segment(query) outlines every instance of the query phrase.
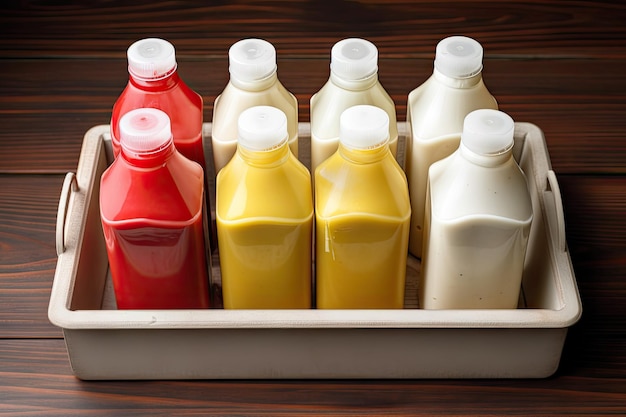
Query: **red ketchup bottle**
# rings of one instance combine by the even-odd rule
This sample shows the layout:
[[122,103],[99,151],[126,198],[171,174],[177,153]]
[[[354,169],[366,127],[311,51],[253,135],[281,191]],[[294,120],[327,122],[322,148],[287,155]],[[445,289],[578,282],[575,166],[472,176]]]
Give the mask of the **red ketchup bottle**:
[[146,38],[133,43],[127,50],[129,82],[113,106],[111,122],[111,138],[115,157],[120,153],[120,140],[119,120],[128,111],[139,108],[156,108],[164,111],[170,118],[172,131],[176,148],[186,157],[198,163],[205,169],[205,160],[202,135],[203,111],[203,102],[202,97],[187,86],[178,74],[174,46],[166,40],[155,38]]
[[204,176],[202,167],[180,154],[174,146],[168,115],[158,109],[146,108],[129,111],[121,118],[119,124],[121,153],[101,176],[100,212],[118,309],[152,309],[209,308],[209,271],[205,248],[204,197]]

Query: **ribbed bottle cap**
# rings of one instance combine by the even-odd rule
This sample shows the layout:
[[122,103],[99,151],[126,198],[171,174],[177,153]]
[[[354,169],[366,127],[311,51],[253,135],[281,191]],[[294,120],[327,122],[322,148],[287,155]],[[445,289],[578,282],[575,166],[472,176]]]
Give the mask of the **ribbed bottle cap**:
[[237,42],[232,45],[229,50],[229,70],[231,77],[238,80],[250,82],[266,78],[276,70],[276,52],[274,46],[265,40],[252,38],[250,39],[244,39]]
[[165,40],[157,38],[147,38],[135,42],[128,48],[127,53],[129,71],[133,75],[141,78],[148,79],[160,78],[174,70],[176,66],[175,50],[173,45]]
[[482,155],[496,155],[501,154],[511,149],[514,143],[514,120],[507,114],[498,110],[486,109],[480,109],[470,113],[465,117],[461,141],[464,146],[476,153]]
[[378,52],[376,46],[372,43],[364,39],[356,38],[348,38],[338,42],[331,48],[331,59],[330,68],[333,73],[342,78],[350,80],[359,80],[365,78],[378,71],[377,63],[378,57]]
[[377,147],[389,139],[389,117],[385,111],[380,108],[370,105],[357,105],[349,108],[343,111],[340,117],[340,127],[339,140],[343,145],[353,149],[367,149]]
[[287,123],[287,118],[284,112],[272,106],[254,106],[243,111],[238,118],[238,143],[243,147],[249,150],[256,151],[264,151],[273,149],[286,142],[288,138]]
[[434,65],[437,70],[448,77],[459,78],[465,78],[478,74],[482,69],[483,49],[479,42],[471,38],[462,36],[453,36],[444,39],[439,42],[436,48],[436,53]]
[[134,153],[148,153],[156,151],[166,146],[172,140],[172,136],[169,117],[166,113],[158,109],[150,108],[141,108],[132,110],[122,116],[119,123],[120,133],[120,144],[124,149]]

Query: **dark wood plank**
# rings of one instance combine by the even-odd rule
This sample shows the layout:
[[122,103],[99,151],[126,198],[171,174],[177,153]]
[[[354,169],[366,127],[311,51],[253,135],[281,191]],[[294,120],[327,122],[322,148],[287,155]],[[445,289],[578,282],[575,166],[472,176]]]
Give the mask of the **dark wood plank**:
[[566,376],[542,380],[446,381],[177,381],[115,381],[83,382],[71,376],[64,345],[61,340],[0,340],[0,412],[24,415],[69,416],[149,415],[153,416],[220,415],[446,415],[592,415],[623,414],[626,410],[626,379],[609,379],[581,376]]
[[15,57],[66,56],[113,56],[122,57],[129,41],[148,36],[159,36],[173,40],[182,55],[223,55],[233,41],[246,37],[263,37],[274,43],[282,55],[326,55],[331,44],[339,38],[354,36],[367,37],[381,46],[381,54],[399,56],[430,55],[434,45],[445,36],[462,33],[479,39],[489,53],[501,55],[626,57],[626,30],[623,24],[626,19],[626,7],[622,2],[610,1],[581,2],[575,1],[546,1],[542,0],[503,2],[479,1],[475,2],[453,1],[446,2],[394,0],[323,2],[308,0],[295,2],[289,1],[220,2],[200,3],[137,1],[129,2],[117,0],[104,2],[66,2],[62,4],[34,1],[8,1],[0,6],[0,25],[4,33],[0,41],[0,55]]
[[565,360],[562,364],[569,372],[578,373],[582,367],[590,372],[610,376],[626,375],[626,306],[626,227],[623,222],[626,211],[626,176],[606,176],[590,177],[575,175],[562,175],[558,177],[564,205],[568,243],[583,305],[583,314],[580,321],[569,333],[565,349]]
[[[96,415],[359,415],[626,415],[626,224],[626,140],[626,3],[619,1],[463,1],[365,0],[334,2],[311,1],[191,2],[120,1],[58,2],[8,0],[0,4],[0,262],[0,414],[41,416]],[[153,35],[167,38],[176,45],[181,76],[205,98],[205,120],[210,121],[213,100],[227,82],[227,47],[242,37],[264,37],[277,47],[280,79],[299,99],[300,121],[308,121],[308,99],[327,80],[329,51],[334,42],[349,35],[370,38],[380,49],[380,79],[395,101],[399,120],[405,120],[407,94],[431,74],[435,43],[450,34],[466,34],[479,40],[485,48],[485,81],[503,109],[519,121],[533,122],[543,129],[563,195],[569,247],[583,303],[583,318],[569,330],[559,370],[554,377],[538,380],[352,381],[221,381],[83,382],[72,376],[61,332],[46,320],[50,288],[56,262],[54,235],[56,211],[63,173],[75,170],[83,135],[90,126],[108,123],[113,102],[127,81],[125,51],[133,40]]]
[[0,338],[13,337],[60,337],[61,331],[48,322],[47,309],[52,281],[56,265],[55,234],[56,214],[63,177],[58,175],[0,175],[0,264]]
[[[626,128],[626,118],[620,116],[626,112],[626,60],[526,60],[490,59],[485,61],[484,80],[498,100],[502,110],[508,112],[515,120],[535,123],[545,132],[554,169],[560,173],[626,173],[626,143],[623,139]],[[31,60],[7,60],[0,69],[0,77],[5,83],[0,85],[0,120],[3,128],[0,132],[0,172],[67,172],[75,169],[84,133],[92,126],[109,123],[111,107],[127,82],[126,61],[122,59],[84,60],[46,60],[44,65],[36,65]],[[309,121],[309,99],[329,78],[328,60],[324,58],[310,59],[286,59],[279,62],[279,78],[299,99],[300,121]],[[380,63],[380,79],[396,103],[398,120],[405,121],[407,94],[432,74],[432,59],[383,59]],[[180,74],[189,85],[203,96],[205,104],[204,121],[211,121],[213,103],[228,81],[227,59],[180,60]],[[49,74],[57,74],[51,82]]]

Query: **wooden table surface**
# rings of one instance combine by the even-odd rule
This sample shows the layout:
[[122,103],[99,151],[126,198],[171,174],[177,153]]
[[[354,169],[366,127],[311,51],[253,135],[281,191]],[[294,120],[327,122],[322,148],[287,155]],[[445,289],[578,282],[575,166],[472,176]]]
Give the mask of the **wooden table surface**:
[[[256,415],[435,415],[605,415],[626,413],[626,7],[622,1],[461,1],[429,2],[404,0],[320,1],[187,2],[181,1],[8,1],[0,5],[0,415],[40,416],[175,415],[251,414]],[[536,380],[196,381],[140,381],[84,382],[72,376],[61,330],[48,322],[47,309],[56,260],[54,224],[64,173],[76,170],[83,134],[92,126],[108,123],[113,103],[127,82],[125,49],[136,39],[152,36],[167,38],[176,46],[180,76],[205,99],[205,122],[211,119],[213,101],[227,83],[227,49],[234,42],[245,37],[264,37],[277,47],[280,80],[299,100],[300,122],[308,122],[309,98],[327,80],[330,48],[334,42],[345,37],[365,37],[379,46],[379,79],[395,100],[399,121],[405,120],[407,94],[431,74],[435,44],[453,33],[475,37],[485,47],[484,80],[504,111],[518,121],[532,122],[543,129],[563,196],[568,244],[583,304],[583,318],[569,330],[559,369],[553,377]]]

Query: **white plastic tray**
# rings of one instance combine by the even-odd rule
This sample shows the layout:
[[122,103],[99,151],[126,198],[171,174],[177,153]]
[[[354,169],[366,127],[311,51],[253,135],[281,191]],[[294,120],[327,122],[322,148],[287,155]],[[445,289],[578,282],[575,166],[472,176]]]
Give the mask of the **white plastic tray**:
[[[95,126],[86,133],[76,173],[68,173],[61,194],[57,224],[57,264],[48,311],[50,321],[63,330],[73,373],[82,379],[361,378],[545,378],[557,370],[568,328],[581,316],[581,304],[566,243],[563,212],[557,180],[551,167],[543,134],[539,128],[529,123],[516,123],[514,155],[527,175],[535,215],[530,237],[519,308],[507,310],[423,310],[418,308],[416,292],[419,284],[419,262],[411,257],[407,266],[408,271],[406,308],[402,310],[124,310],[116,310],[99,216],[98,199],[100,176],[112,159],[108,125]],[[300,159],[309,164],[310,124],[300,123]],[[399,159],[402,163],[406,125],[399,122]],[[205,144],[209,153],[211,124],[204,124]],[[214,262],[214,285],[219,291],[219,266]]]

